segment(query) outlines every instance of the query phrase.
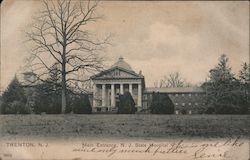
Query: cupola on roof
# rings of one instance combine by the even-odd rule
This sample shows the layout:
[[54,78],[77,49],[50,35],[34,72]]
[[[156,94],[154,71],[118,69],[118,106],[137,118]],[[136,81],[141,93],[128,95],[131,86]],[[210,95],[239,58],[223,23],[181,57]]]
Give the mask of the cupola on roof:
[[134,72],[130,65],[126,62],[125,62],[123,57],[120,57],[117,62],[112,65],[111,68],[117,67],[121,68]]

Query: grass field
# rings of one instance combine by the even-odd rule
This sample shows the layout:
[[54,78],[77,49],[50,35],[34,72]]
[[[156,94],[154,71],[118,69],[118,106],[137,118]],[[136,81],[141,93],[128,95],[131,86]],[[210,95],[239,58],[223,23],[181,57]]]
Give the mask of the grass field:
[[0,134],[1,138],[34,137],[52,137],[56,138],[69,137],[91,137],[96,138],[100,137],[115,138],[147,138],[192,137],[206,137],[219,138],[237,136],[250,137],[250,116],[244,115],[174,115],[106,115],[79,115],[71,114],[69,115],[0,115]]

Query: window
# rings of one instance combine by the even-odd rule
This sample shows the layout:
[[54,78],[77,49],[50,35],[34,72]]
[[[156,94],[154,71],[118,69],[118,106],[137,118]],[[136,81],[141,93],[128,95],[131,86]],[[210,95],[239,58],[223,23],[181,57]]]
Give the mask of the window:
[[189,106],[191,106],[191,103],[188,103]]
[[193,96],[191,95],[193,94],[189,93],[189,97]]
[[175,94],[176,97],[178,97],[178,94]]
[[197,106],[198,104],[196,101],[195,105]]
[[182,103],[182,106],[185,106],[185,103]]
[[179,103],[175,103],[176,107],[178,104]]
[[182,96],[185,96],[185,94],[182,94]]

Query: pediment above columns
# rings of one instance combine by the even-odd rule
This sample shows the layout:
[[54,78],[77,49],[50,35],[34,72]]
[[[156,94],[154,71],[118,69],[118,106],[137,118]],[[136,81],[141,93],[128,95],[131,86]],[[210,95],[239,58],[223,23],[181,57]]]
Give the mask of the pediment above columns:
[[92,80],[102,80],[119,79],[140,79],[144,78],[144,76],[136,73],[135,72],[124,69],[123,68],[115,67],[116,68],[112,68],[108,70],[101,72],[91,77]]

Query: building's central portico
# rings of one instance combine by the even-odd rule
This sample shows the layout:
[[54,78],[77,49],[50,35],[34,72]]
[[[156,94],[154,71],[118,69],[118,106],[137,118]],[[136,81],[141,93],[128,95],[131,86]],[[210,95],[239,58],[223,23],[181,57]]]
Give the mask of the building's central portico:
[[126,63],[122,57],[120,57],[118,61],[113,65],[112,65],[110,69],[104,71],[91,77],[91,79],[93,83],[93,111],[96,112],[117,111],[117,103],[116,101],[119,94],[123,95],[125,91],[130,92],[135,102],[137,110],[140,111],[142,108],[142,96],[143,90],[145,87],[144,76],[140,73],[138,74],[133,71],[129,64]]

